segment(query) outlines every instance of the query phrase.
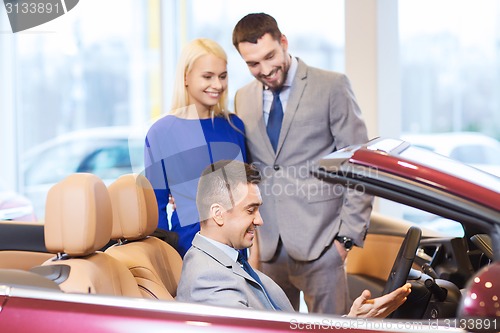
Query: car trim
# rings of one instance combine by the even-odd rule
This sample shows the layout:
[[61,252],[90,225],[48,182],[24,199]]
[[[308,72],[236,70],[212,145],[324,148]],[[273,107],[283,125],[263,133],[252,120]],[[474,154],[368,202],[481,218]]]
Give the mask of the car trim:
[[[109,306],[140,310],[150,313],[149,311],[169,313],[180,315],[178,321],[182,321],[183,325],[200,326],[211,325],[213,318],[243,320],[248,320],[255,323],[255,328],[263,328],[262,323],[271,322],[281,325],[288,331],[294,330],[291,323],[318,324],[330,322],[335,324],[342,331],[352,331],[354,322],[355,329],[375,331],[394,332],[422,332],[421,328],[402,328],[395,323],[400,323],[400,319],[373,319],[369,320],[328,315],[306,314],[298,312],[265,311],[222,307],[200,304],[171,301],[152,300],[124,297],[89,294],[72,294],[26,288],[5,286],[0,284],[0,296],[7,296],[7,301],[3,306],[6,311],[9,306],[9,299],[14,297],[28,300],[32,299],[74,303],[81,305]],[[464,331],[451,327],[437,325],[433,327],[433,332],[462,332]],[[187,316],[193,316],[193,321],[186,321],[181,318]],[[414,320],[426,326],[427,322],[423,320]],[[77,311],[77,308],[72,308],[72,311]],[[176,320],[170,318],[164,320]],[[215,324],[221,325],[221,321]],[[253,327],[249,324],[248,328]]]
[[[350,173],[334,174],[323,170],[319,170],[313,173],[318,177],[328,182],[338,183],[351,188],[361,185],[366,192],[370,194],[379,196],[393,201],[412,206],[419,209],[423,209],[446,218],[455,219],[469,225],[476,224],[490,230],[493,224],[500,222],[500,214],[485,207],[477,204],[468,203],[461,198],[452,194],[445,192],[438,196],[436,196],[438,189],[428,186],[423,188],[419,188],[420,192],[410,190],[411,181],[402,177],[397,178],[381,171],[377,174],[378,179],[363,177],[361,173],[355,174]],[[450,199],[446,201],[440,199],[443,194]],[[392,185],[387,187],[387,179],[391,179]],[[459,201],[462,205],[456,205],[453,200]],[[426,196],[431,199],[440,201],[434,201],[426,200]],[[468,205],[470,209],[465,209]]]
[[[498,209],[498,204],[500,201],[500,193],[491,190],[465,180],[434,169],[432,173],[428,171],[430,168],[422,164],[405,159],[404,163],[411,164],[412,168],[402,167],[402,158],[388,155],[380,151],[375,151],[364,148],[355,151],[349,162],[369,167],[375,165],[383,170],[402,177],[414,180],[416,182],[423,183],[457,195],[479,203],[483,205],[494,209]],[[422,174],[426,174],[426,179],[415,176],[415,172],[410,171],[413,169],[420,169]]]

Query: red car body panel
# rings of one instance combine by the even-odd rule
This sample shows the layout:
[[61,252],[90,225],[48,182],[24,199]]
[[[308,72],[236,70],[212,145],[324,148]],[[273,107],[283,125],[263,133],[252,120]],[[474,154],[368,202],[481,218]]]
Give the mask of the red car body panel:
[[[367,323],[353,319],[327,316],[323,318],[296,313],[268,312],[209,307],[193,304],[147,300],[124,299],[120,304],[114,305],[97,304],[102,297],[94,295],[77,295],[81,300],[87,298],[94,301],[87,303],[35,298],[13,297],[0,297],[0,301],[3,305],[0,311],[0,322],[1,332],[32,333],[35,327],[37,333],[69,332],[74,333],[129,333],[146,332],[150,333],[159,332],[250,332],[273,333],[299,331],[373,332],[371,329],[356,328]],[[72,296],[62,294],[61,298],[67,298]],[[393,330],[395,332],[406,332],[403,330]],[[396,328],[396,323],[391,324]],[[315,325],[316,329],[310,329]]]
[[355,151],[349,162],[374,168],[418,182],[440,189],[486,206],[495,210],[500,210],[500,193],[483,187],[465,180],[429,167],[423,164],[403,159],[399,157],[389,155],[382,151],[362,148]]

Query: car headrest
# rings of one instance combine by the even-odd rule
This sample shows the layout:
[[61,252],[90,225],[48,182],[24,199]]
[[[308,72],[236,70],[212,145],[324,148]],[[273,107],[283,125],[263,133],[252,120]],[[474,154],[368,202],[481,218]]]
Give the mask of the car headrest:
[[44,231],[46,248],[53,253],[65,253],[71,256],[86,256],[104,247],[110,240],[112,228],[112,212],[111,203],[106,186],[100,178],[92,174],[86,173],[76,173],[67,177],[52,187],[48,193],[46,203],[46,210]]
[[120,177],[109,186],[108,190],[112,201],[113,217],[113,229],[111,239],[117,239],[136,240],[145,238],[153,233],[156,229],[158,225],[158,208],[155,194],[151,184],[147,178],[140,174],[128,174]]

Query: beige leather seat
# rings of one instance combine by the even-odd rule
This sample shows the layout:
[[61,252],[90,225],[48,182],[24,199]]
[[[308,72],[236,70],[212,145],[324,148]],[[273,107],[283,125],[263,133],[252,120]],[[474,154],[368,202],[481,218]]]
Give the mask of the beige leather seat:
[[46,204],[45,231],[44,230],[46,247],[51,253],[57,253],[56,257],[43,263],[42,269],[55,271],[59,268],[69,268],[69,276],[61,278],[60,287],[64,292],[119,295],[135,297],[141,297],[138,285],[127,267],[111,256],[98,250],[104,247],[110,240],[112,228],[112,210],[109,195],[105,184],[95,175],[83,173],[77,173],[69,176],[52,187],[48,193]]
[[112,239],[119,240],[118,244],[108,248],[106,252],[124,263],[130,270],[135,277],[144,297],[162,299],[175,299],[177,287],[179,281],[182,267],[182,259],[176,250],[165,242],[151,235],[156,230],[158,223],[158,210],[156,198],[152,187],[148,179],[141,175],[128,174],[122,176],[109,186],[109,191],[113,208],[113,226]]

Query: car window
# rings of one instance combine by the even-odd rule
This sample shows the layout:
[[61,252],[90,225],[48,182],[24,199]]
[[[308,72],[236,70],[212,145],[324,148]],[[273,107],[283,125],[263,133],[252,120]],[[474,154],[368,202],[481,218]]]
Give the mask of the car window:
[[500,148],[495,149],[495,147],[483,145],[475,144],[465,145],[454,148],[451,152],[449,156],[455,159],[468,164],[481,164],[496,165],[500,165]]
[[439,232],[449,237],[464,237],[464,230],[462,224],[456,221],[444,218],[416,208],[404,205],[402,205],[403,215],[403,219],[408,221],[417,226],[425,228]]
[[123,143],[113,146],[101,148],[91,153],[80,165],[77,170],[77,172],[87,172],[92,173],[103,179],[113,179],[118,177],[121,175],[132,172],[128,146],[126,140]]
[[428,150],[433,151],[435,151],[435,148],[429,145],[421,144],[417,144],[413,143],[411,144],[415,146],[416,147],[417,147]]
[[450,153],[450,157],[464,163],[471,164],[486,164],[486,160],[485,147],[478,145],[464,145],[454,148]]
[[496,165],[500,165],[500,145],[497,147],[492,147],[488,149],[485,150],[486,162],[486,164]]

